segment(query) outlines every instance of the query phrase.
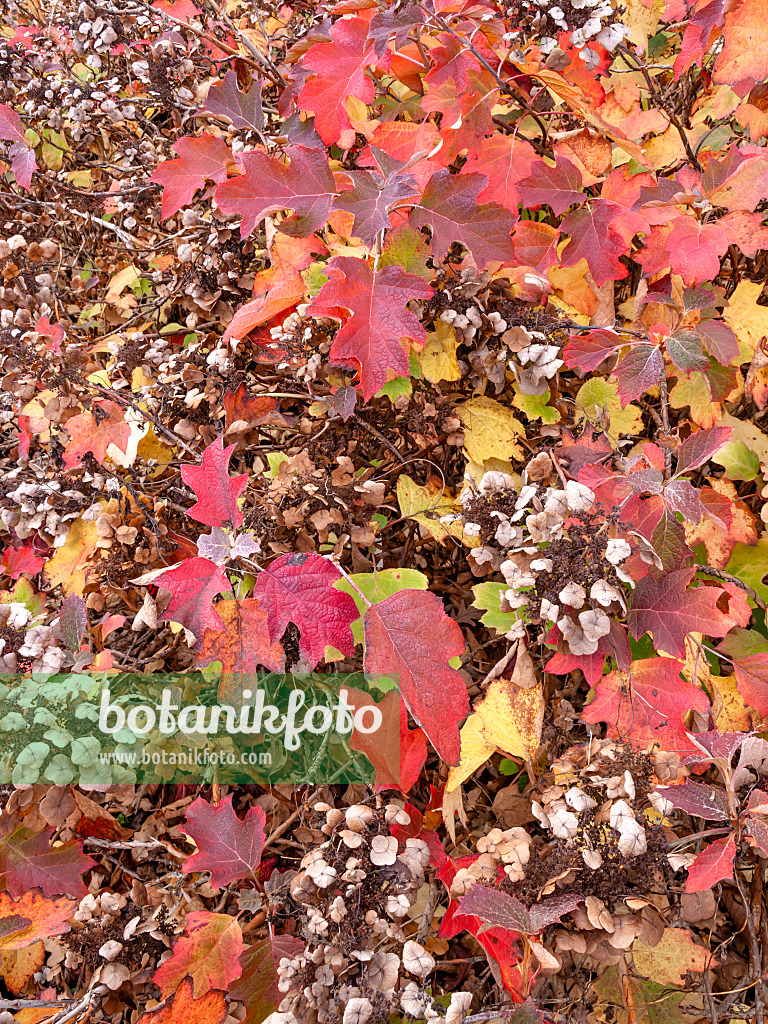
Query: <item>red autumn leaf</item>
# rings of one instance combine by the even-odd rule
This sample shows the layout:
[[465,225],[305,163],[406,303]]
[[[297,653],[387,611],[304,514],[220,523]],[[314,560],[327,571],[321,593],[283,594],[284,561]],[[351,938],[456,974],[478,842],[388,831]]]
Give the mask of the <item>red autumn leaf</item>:
[[668,354],[674,365],[686,372],[706,370],[710,361],[703,351],[703,345],[701,337],[697,332],[686,330],[679,330],[666,339],[665,346]]
[[242,968],[238,959],[244,948],[241,929],[236,919],[227,914],[196,911],[186,915],[184,931],[174,944],[172,956],[161,964],[154,974],[152,980],[160,989],[161,995],[164,999],[176,990],[187,975],[192,979],[194,999],[199,999],[212,990],[227,990],[230,983],[240,976]]
[[[724,33],[724,44],[715,64],[713,77],[715,82],[726,83],[742,95],[748,89],[768,78],[768,20],[765,16],[765,7],[760,0],[743,0],[737,4],[725,4]],[[717,9],[720,4],[710,4]]]
[[460,673],[448,665],[449,660],[464,653],[464,640],[460,627],[446,614],[441,601],[436,595],[427,591],[406,590],[396,593],[367,609],[364,616],[365,650],[365,671],[370,674],[395,675],[398,687],[411,713],[443,760],[449,764],[458,765],[460,754],[459,728],[469,709],[466,685]]
[[354,137],[346,106],[349,95],[367,104],[372,102],[375,95],[374,84],[365,71],[372,61],[384,67],[389,63],[388,52],[376,59],[368,35],[368,22],[360,17],[338,20],[330,31],[332,41],[315,43],[301,60],[302,69],[312,72],[297,99],[299,108],[315,113],[315,128],[325,145],[335,145],[345,135]]
[[499,203],[517,215],[519,203],[516,185],[519,181],[529,175],[536,153],[528,142],[518,137],[497,132],[490,138],[484,141],[481,151],[468,159],[462,171],[463,174],[478,173],[488,176],[488,183],[478,194],[478,201]]
[[704,587],[688,588],[695,575],[695,568],[682,568],[658,578],[649,576],[639,581],[632,595],[631,606],[627,620],[632,635],[637,639],[647,632],[652,634],[656,647],[676,657],[685,656],[685,638],[689,633],[698,632],[711,636],[725,636],[732,624],[717,606],[722,590],[716,587]]
[[434,171],[445,165],[441,147],[432,160],[426,157],[439,146],[440,137],[435,125],[431,121],[413,122],[398,121],[381,123],[376,127],[370,144],[365,147],[358,158],[358,164],[362,167],[376,166],[384,173],[376,156],[376,151],[382,151],[402,164],[407,164],[417,153],[424,153],[425,157],[410,166],[407,172],[416,179],[420,192],[424,189]]
[[391,172],[384,179],[379,175],[365,170],[349,172],[349,177],[353,183],[353,188],[337,197],[334,202],[334,209],[347,211],[354,215],[353,235],[363,240],[369,247],[373,246],[376,236],[379,232],[392,226],[389,217],[389,209],[399,201],[413,197],[415,201],[419,191],[415,178],[406,173]]
[[68,932],[70,928],[68,921],[72,916],[77,906],[77,900],[64,896],[46,897],[39,888],[33,888],[24,892],[18,899],[14,899],[8,891],[0,892],[0,952],[22,949],[41,939],[45,939]]
[[[702,188],[713,206],[721,206],[732,212],[748,213],[754,211],[763,198],[768,187],[768,156],[764,149],[749,145],[740,146],[733,144],[721,159],[709,159],[701,176]],[[763,218],[742,222],[753,223],[758,230]],[[727,216],[718,223],[738,223],[740,218],[732,221]]]
[[2,564],[4,573],[16,581],[23,574],[34,576],[38,574],[45,564],[46,559],[35,554],[34,546],[28,545],[19,548],[7,547],[3,553]]
[[239,340],[245,337],[253,328],[267,323],[279,314],[295,307],[304,297],[306,287],[300,272],[310,265],[313,254],[325,254],[328,250],[316,235],[303,239],[292,238],[276,231],[269,252],[272,266],[256,274],[253,287],[253,299],[238,309],[229,324],[222,338],[222,345],[233,338]]
[[236,391],[226,391],[222,398],[226,416],[226,423],[227,431],[231,430],[235,423],[245,424],[249,427],[264,424],[283,426],[295,425],[296,417],[284,414],[281,410],[277,399],[267,395],[249,395],[244,383],[241,383]]
[[374,732],[363,733],[354,728],[349,739],[350,748],[364,753],[376,771],[376,788],[396,788],[406,794],[417,782],[427,756],[426,738],[422,729],[409,730],[407,711],[401,696],[397,690],[390,690],[378,705],[370,695],[360,690],[349,688],[348,702],[357,708],[377,705],[382,714],[382,726]]
[[222,664],[222,671],[219,687],[219,698],[222,703],[234,703],[241,688],[240,676],[254,676],[262,665],[274,672],[283,672],[285,665],[285,652],[278,639],[271,643],[267,622],[267,614],[255,599],[225,600],[216,605],[215,610],[224,626],[206,627],[197,664],[204,666],[219,660]]
[[262,79],[255,78],[248,93],[241,93],[237,86],[237,74],[230,68],[221,80],[209,89],[205,104],[201,111],[225,117],[237,128],[249,128],[258,130],[263,127],[263,117],[261,97]]
[[243,238],[251,234],[257,225],[266,215],[283,210],[294,210],[294,215],[278,225],[283,233],[303,237],[308,236],[325,224],[336,192],[336,187],[325,152],[320,149],[297,144],[286,151],[290,159],[289,165],[258,150],[244,153],[239,158],[245,172],[220,184],[216,191],[216,203],[224,213],[242,215],[240,233]]
[[212,990],[200,999],[193,999],[193,981],[191,977],[185,977],[175,991],[165,1002],[151,1010],[143,1012],[137,1019],[136,1024],[222,1024],[228,1013],[225,991]]
[[170,591],[172,596],[171,600],[160,618],[164,620],[179,622],[193,633],[200,643],[205,629],[221,630],[225,627],[212,602],[216,596],[231,589],[228,579],[221,568],[207,558],[193,557],[182,561],[153,580],[156,585]]
[[238,817],[232,805],[233,796],[229,794],[218,806],[214,806],[199,796],[189,807],[185,820],[180,830],[191,837],[198,847],[198,852],[183,862],[182,869],[183,873],[210,871],[212,888],[220,888],[237,879],[253,878],[260,863],[265,840],[264,827],[266,823],[266,814],[260,806],[251,807],[243,820]]
[[440,169],[433,174],[418,205],[409,216],[411,225],[418,228],[428,226],[432,232],[432,249],[436,258],[441,259],[453,242],[461,242],[471,253],[480,268],[491,262],[506,263],[513,259],[514,249],[510,233],[517,219],[510,211],[496,203],[478,204],[478,194],[487,186],[487,177],[481,174],[467,174],[453,175],[446,169]]
[[260,1024],[276,1009],[283,997],[278,988],[277,966],[282,958],[293,958],[303,950],[304,944],[297,938],[287,934],[273,936],[272,940],[268,937],[249,947],[239,956],[243,974],[230,986],[230,997],[244,1003],[247,1011],[241,1024]]
[[[612,620],[610,633],[606,636],[599,638],[597,651],[589,655],[573,655],[566,644],[561,639],[558,645],[560,648],[546,664],[545,671],[563,676],[577,669],[582,671],[589,685],[593,686],[601,678],[606,658],[613,658],[621,669],[628,667],[631,661],[631,652],[626,630],[624,626]],[[561,634],[555,625],[547,639],[548,643],[557,642]]]
[[10,153],[12,160],[11,169],[15,176],[17,183],[29,191],[31,186],[32,174],[36,168],[36,159],[34,150],[26,140],[24,126],[17,112],[4,103],[0,108],[0,138],[12,142]]
[[317,554],[293,553],[280,556],[259,573],[253,592],[266,610],[270,637],[275,641],[279,641],[290,621],[300,630],[299,653],[314,667],[323,657],[326,646],[332,646],[349,657],[354,653],[354,642],[350,624],[360,616],[352,596],[334,588],[333,584],[341,578],[341,573],[329,560]]
[[466,150],[468,157],[481,154],[486,138],[493,135],[494,127],[492,111],[498,101],[499,93],[495,79],[485,68],[468,68],[466,88],[460,90],[452,79],[443,82],[439,85],[433,85],[421,99],[420,105],[423,112],[436,112],[441,115],[442,161],[445,166]]
[[[739,351],[738,340],[731,328],[721,320],[708,320],[700,323],[695,326],[696,333],[704,340],[709,354],[726,368],[737,358]],[[768,248],[768,241],[764,247]]]
[[736,849],[734,835],[728,836],[714,841],[702,851],[688,868],[688,876],[686,884],[686,893],[694,893],[710,889],[719,881],[732,877]]
[[0,839],[0,873],[3,885],[14,897],[19,897],[27,890],[37,887],[47,896],[66,895],[78,898],[86,895],[87,890],[81,878],[84,873],[97,865],[91,857],[84,855],[82,842],[72,841],[54,847],[49,844],[55,830],[51,827],[35,833],[24,825],[20,825],[8,836]]
[[722,28],[725,6],[723,0],[705,3],[700,1],[696,5],[686,26],[680,51],[674,63],[674,75],[676,81],[695,63],[700,63],[709,47]]
[[768,640],[756,630],[736,629],[719,644],[718,650],[732,660],[738,690],[746,704],[755,708],[762,717],[768,716]]
[[594,699],[584,707],[581,718],[588,723],[607,722],[609,736],[631,742],[640,748],[648,749],[655,744],[664,751],[687,752],[696,749],[689,739],[681,717],[691,709],[704,713],[709,711],[710,703],[704,691],[679,677],[684,664],[673,658],[656,657],[632,662],[630,673],[614,670],[598,682]]
[[585,332],[574,332],[571,336],[563,351],[563,358],[565,365],[569,368],[590,371],[598,369],[604,361],[625,343],[615,334],[607,330],[596,330]]
[[561,223],[561,230],[572,237],[563,251],[562,266],[567,267],[574,266],[582,257],[586,260],[593,278],[598,286],[612,280],[621,280],[628,275],[627,267],[620,261],[620,257],[629,254],[633,236],[640,232],[647,233],[650,227],[644,216],[607,200],[598,199],[592,201],[590,206],[573,212]]
[[131,435],[131,428],[124,418],[124,411],[120,405],[111,401],[94,402],[94,413],[84,412],[66,421],[64,428],[71,436],[63,455],[64,463],[67,468],[80,467],[84,455],[90,451],[101,465],[106,460],[106,449],[113,443],[125,454]]
[[711,427],[692,434],[684,440],[677,452],[677,464],[676,475],[699,468],[716,454],[730,438],[732,431],[727,427]]
[[424,18],[423,12],[415,5],[409,2],[398,8],[386,8],[377,12],[370,22],[367,39],[373,43],[375,55],[380,58],[386,53],[388,40],[393,37],[398,48],[403,45],[411,29],[416,25],[422,25]]
[[421,277],[406,273],[398,266],[384,266],[374,269],[368,260],[337,256],[323,269],[328,279],[310,307],[311,315],[336,317],[345,321],[332,342],[330,361],[346,365],[359,365],[364,399],[369,400],[388,380],[388,370],[399,376],[408,376],[410,367],[407,349],[402,343],[404,339],[422,346],[426,339],[426,332],[416,315],[407,309],[407,302],[413,299],[429,299],[433,290]]
[[651,388],[659,385],[664,366],[663,356],[657,346],[647,345],[639,345],[632,348],[617,364],[613,372],[618,382],[618,391],[622,407],[626,407],[629,402],[643,395]]
[[534,267],[543,272],[559,263],[557,247],[560,233],[559,229],[541,221],[524,220],[517,223],[513,238],[514,252],[513,267]]
[[686,284],[694,286],[703,282],[711,280],[720,273],[720,259],[727,249],[729,244],[728,232],[716,222],[702,224],[692,217],[680,216],[675,219],[666,243],[670,256],[670,267],[673,273],[679,273]]
[[535,209],[548,204],[556,215],[560,215],[573,204],[582,202],[587,198],[582,191],[582,175],[578,168],[568,159],[558,153],[555,168],[542,159],[536,160],[531,167],[531,175],[518,182],[516,187],[520,201],[524,206]]
[[177,159],[165,161],[158,166],[150,180],[163,186],[162,217],[166,219],[173,216],[184,206],[190,203],[196,191],[204,186],[207,179],[217,183],[225,182],[227,175],[227,167],[232,161],[232,153],[222,138],[204,132],[200,137],[185,136],[174,143],[172,149],[180,155]]
[[24,126],[19,115],[13,108],[6,104],[0,104],[0,139],[15,142],[19,142],[27,146]]
[[233,478],[228,475],[229,460],[236,446],[232,445],[224,449],[223,438],[219,437],[204,450],[200,466],[184,465],[181,470],[182,479],[195,493],[198,500],[186,513],[193,519],[209,526],[229,526],[235,529],[243,523],[243,516],[237,504],[237,499],[248,484],[248,473]]

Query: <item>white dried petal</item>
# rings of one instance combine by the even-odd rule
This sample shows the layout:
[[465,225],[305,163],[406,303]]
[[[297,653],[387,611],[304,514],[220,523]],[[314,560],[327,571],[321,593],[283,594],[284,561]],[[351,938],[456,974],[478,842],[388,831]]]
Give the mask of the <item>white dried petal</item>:
[[615,600],[623,604],[623,596],[618,589],[609,584],[606,580],[601,579],[593,583],[590,590],[590,598],[597,601],[601,606],[608,608]]
[[373,957],[366,970],[366,983],[374,991],[381,992],[390,991],[396,988],[400,964],[399,958],[395,953],[378,951]]
[[562,490],[556,490],[554,489],[549,491],[544,506],[544,510],[549,513],[561,516],[567,515],[568,507],[566,492]]
[[576,656],[584,656],[594,654],[598,650],[599,641],[595,640],[589,640],[584,634],[579,626],[568,639],[568,644],[570,652]]
[[565,793],[565,801],[575,812],[581,812],[593,809],[597,806],[597,802],[582,790],[577,787],[573,787]]
[[540,617],[545,620],[555,622],[559,613],[559,605],[555,604],[545,598],[541,600],[540,609]]
[[575,512],[585,512],[593,507],[595,499],[595,495],[593,491],[585,485],[579,483],[570,479],[566,484],[566,497],[569,510]]
[[629,858],[634,857],[646,852],[647,844],[645,831],[635,818],[634,813],[630,807],[624,800],[614,802],[610,811],[610,824],[620,835],[618,847],[623,856]]
[[521,490],[515,504],[515,510],[519,511],[527,507],[537,492],[537,488],[530,485],[526,485]]
[[551,971],[559,971],[561,968],[561,962],[552,954],[546,948],[541,942],[534,939],[529,939],[531,949],[543,969]]
[[342,1020],[343,1024],[365,1024],[371,1016],[373,1012],[373,1006],[368,998],[355,997],[348,1001],[344,1011]]
[[547,815],[548,815],[550,828],[553,834],[557,838],[567,840],[573,839],[578,831],[579,824],[577,816],[566,808],[566,804],[562,801],[557,801],[548,807]]
[[602,609],[591,608],[579,614],[578,619],[585,637],[590,641],[596,641],[610,632],[611,626],[610,620],[606,614]]
[[583,860],[586,866],[592,870],[597,870],[603,865],[603,856],[597,851],[584,849],[581,851]]
[[405,1013],[417,1018],[423,1018],[426,1007],[426,1000],[421,991],[415,982],[410,982],[401,993],[400,1000],[400,1004],[401,1008]]
[[371,842],[370,857],[372,863],[377,866],[386,866],[394,864],[397,857],[398,846],[397,839],[392,836],[377,835],[373,837]]
[[508,474],[500,471],[488,471],[483,475],[478,486],[479,493],[484,496],[505,491],[516,491],[516,486],[514,478]]
[[435,968],[435,960],[422,945],[413,940],[408,940],[403,947],[403,966],[405,970],[422,978],[426,978]]
[[620,538],[608,539],[605,555],[607,561],[614,565],[618,565],[631,555],[631,547],[626,540]]
[[550,573],[553,567],[553,560],[549,558],[540,558],[531,561],[530,566],[531,570]]
[[561,603],[570,607],[577,609],[583,607],[586,599],[586,590],[580,585],[571,580],[563,589],[558,596]]
[[468,1013],[472,1003],[472,993],[468,992],[455,992],[451,994],[451,999],[445,1015],[445,1024],[461,1024]]

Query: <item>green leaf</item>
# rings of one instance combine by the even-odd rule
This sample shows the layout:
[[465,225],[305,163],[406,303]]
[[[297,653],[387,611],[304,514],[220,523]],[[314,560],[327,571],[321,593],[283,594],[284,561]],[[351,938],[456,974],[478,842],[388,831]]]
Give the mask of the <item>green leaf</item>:
[[404,376],[399,376],[388,382],[373,396],[376,398],[387,397],[393,405],[397,399],[404,396],[410,397],[413,389],[412,384],[409,378]]
[[473,586],[474,599],[473,606],[486,611],[480,620],[483,624],[494,628],[501,633],[505,633],[512,629],[518,618],[517,611],[503,612],[501,608],[501,600],[508,587],[506,583],[492,582],[486,582]]
[[711,456],[711,460],[724,468],[726,476],[732,480],[750,481],[756,478],[760,470],[760,461],[758,455],[747,447],[742,441],[734,440],[725,443],[715,455]]
[[763,581],[764,577],[768,574],[768,536],[764,535],[756,545],[737,544],[734,548],[725,571],[737,577],[753,589],[764,602],[768,602],[768,588]]
[[529,420],[539,420],[546,424],[553,424],[560,421],[561,416],[558,410],[548,405],[550,398],[550,392],[548,388],[542,395],[525,395],[521,393],[516,393],[512,404],[526,415]]
[[434,272],[427,267],[427,260],[430,256],[430,250],[423,235],[418,231],[406,224],[402,224],[387,234],[386,241],[378,262],[378,266],[400,266],[405,272],[418,275],[431,282]]

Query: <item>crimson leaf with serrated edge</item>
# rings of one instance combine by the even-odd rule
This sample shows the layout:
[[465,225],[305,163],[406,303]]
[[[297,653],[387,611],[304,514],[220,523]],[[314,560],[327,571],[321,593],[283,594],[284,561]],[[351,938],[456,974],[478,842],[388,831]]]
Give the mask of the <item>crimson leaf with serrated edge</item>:
[[525,934],[534,935],[540,933],[546,926],[559,921],[567,913],[573,910],[584,900],[580,894],[560,894],[526,908],[524,904],[509,894],[487,886],[475,884],[471,889],[459,902],[459,914],[476,916],[489,925]]
[[211,871],[211,885],[215,888],[220,888],[235,880],[245,878],[255,878],[264,846],[266,817],[264,810],[257,805],[250,808],[244,819],[238,817],[233,807],[233,797],[231,793],[216,807],[199,796],[189,807],[185,820],[180,830],[191,837],[198,847],[198,852],[184,861],[182,868],[183,873]]
[[269,635],[273,641],[279,641],[290,621],[298,627],[300,634],[299,648],[301,655],[314,667],[323,656],[326,646],[334,647],[348,657],[354,653],[354,641],[350,624],[360,616],[352,596],[334,588],[333,584],[341,578],[341,573],[329,560],[317,554],[289,553],[279,557],[259,573],[253,592],[267,613]]
[[200,643],[205,629],[224,630],[224,625],[212,602],[217,595],[231,589],[228,579],[221,568],[207,558],[193,557],[177,564],[156,578],[153,583],[171,592],[172,598],[159,619],[178,622],[191,631]]
[[648,231],[648,221],[642,216],[610,201],[600,199],[592,201],[590,208],[580,209],[569,215],[561,224],[562,231],[570,235],[571,239],[563,251],[561,263],[564,267],[574,266],[582,257],[586,260],[595,283],[599,286],[611,280],[620,280],[628,276],[628,268],[620,261],[620,257],[628,254],[635,234]]
[[8,836],[0,839],[0,880],[14,898],[34,887],[39,887],[46,896],[65,895],[79,898],[86,895],[87,890],[82,880],[83,873],[96,866],[96,861],[83,853],[83,842],[73,841],[54,847],[49,844],[55,830],[51,827],[35,833],[24,825],[20,825]]
[[197,660],[198,665],[208,665],[215,661],[220,661],[222,665],[218,692],[220,704],[242,704],[241,693],[245,677],[252,679],[261,665],[275,672],[283,672],[285,667],[285,652],[279,640],[270,641],[266,613],[255,599],[223,600],[217,604],[216,611],[224,623],[224,629],[205,629],[201,652]]
[[206,133],[198,137],[184,136],[171,146],[180,155],[178,159],[165,161],[158,166],[150,180],[163,186],[162,207],[162,218],[166,219],[173,216],[184,206],[190,203],[196,191],[205,185],[207,179],[221,184],[227,177],[227,166],[232,160],[232,153],[223,139]]
[[710,427],[691,435],[683,441],[677,453],[677,464],[676,475],[699,468],[721,449],[726,442],[730,439],[732,431],[727,427]]
[[612,671],[596,684],[594,699],[584,707],[581,717],[582,721],[593,724],[604,721],[608,727],[608,736],[632,743],[639,748],[648,749],[655,744],[664,751],[686,753],[697,749],[688,736],[681,717],[691,709],[704,713],[710,711],[710,703],[704,691],[680,678],[683,663],[676,659],[657,657],[632,662],[631,672]]
[[290,159],[290,165],[258,151],[245,152],[240,158],[245,173],[219,185],[216,191],[216,203],[224,213],[242,215],[240,233],[243,238],[251,234],[258,223],[268,214],[287,209],[295,211],[294,216],[282,221],[279,227],[284,233],[300,237],[308,236],[325,224],[336,192],[336,187],[325,152],[320,149],[297,145],[286,151]]
[[568,368],[584,371],[595,370],[624,343],[616,334],[603,330],[596,331],[574,333],[563,351],[563,361]]
[[587,198],[582,191],[582,176],[578,168],[568,159],[558,153],[555,167],[551,166],[542,159],[536,161],[532,164],[530,176],[519,181],[516,186],[520,201],[525,207],[534,209],[546,204],[559,216],[572,204],[583,201]]
[[182,480],[195,492],[198,501],[186,512],[191,518],[204,524],[216,527],[229,526],[235,529],[242,524],[243,516],[237,504],[237,499],[247,485],[248,473],[232,478],[228,473],[229,462],[236,445],[224,448],[221,436],[206,448],[200,466],[184,465],[181,470]]
[[446,613],[440,598],[427,591],[408,590],[397,593],[367,609],[364,616],[365,654],[364,667],[366,674],[394,675],[398,677],[398,687],[413,717],[422,728],[443,760],[452,765],[458,764],[460,756],[459,726],[470,710],[466,685],[460,673],[448,665],[449,660],[464,653],[464,640],[461,628]]
[[432,247],[435,257],[442,258],[453,242],[459,242],[470,251],[480,268],[491,262],[505,263],[514,261],[514,248],[510,235],[517,219],[510,211],[496,203],[478,205],[477,196],[488,184],[488,176],[476,173],[453,175],[445,167],[435,172],[429,180],[418,206],[412,212],[409,219],[412,226],[417,228],[428,226],[432,231]]
[[733,876],[733,865],[736,852],[735,840],[733,834],[712,843],[703,850],[688,868],[688,876],[686,884],[686,893],[694,893],[710,889],[719,881]]
[[416,315],[407,309],[407,302],[413,299],[429,299],[433,293],[432,288],[421,277],[406,273],[398,266],[385,266],[374,269],[367,259],[337,256],[323,270],[328,279],[309,309],[310,315],[335,317],[345,321],[333,340],[329,360],[338,364],[360,366],[363,396],[367,402],[387,381],[389,371],[398,376],[408,376],[410,368],[408,353],[402,342],[406,339],[423,346],[427,333]]
[[653,637],[656,647],[675,657],[685,657],[685,637],[695,631],[710,636],[724,637],[734,623],[718,609],[717,603],[722,593],[718,588],[702,587],[688,589],[696,570],[692,567],[679,569],[659,578],[648,576],[638,582],[633,593],[627,623],[635,640],[648,631]]
[[186,915],[183,932],[175,941],[172,956],[165,960],[154,973],[152,980],[159,988],[162,997],[166,998],[174,992],[186,976],[192,976],[195,997],[199,998],[212,990],[227,990],[231,982],[240,976],[242,969],[239,958],[244,948],[241,929],[235,917],[228,914],[205,911],[194,911]]

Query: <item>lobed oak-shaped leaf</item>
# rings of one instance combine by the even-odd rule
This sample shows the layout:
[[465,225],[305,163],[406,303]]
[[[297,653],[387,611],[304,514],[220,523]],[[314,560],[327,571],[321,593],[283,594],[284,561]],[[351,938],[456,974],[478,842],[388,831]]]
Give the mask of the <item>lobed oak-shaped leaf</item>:
[[62,896],[46,897],[39,888],[33,888],[24,892],[18,899],[14,899],[8,892],[0,892],[0,952],[22,949],[41,939],[52,937],[70,931],[68,920],[72,916],[77,906],[77,900]]
[[510,233],[517,219],[510,211],[495,203],[478,204],[478,195],[487,186],[487,176],[476,173],[453,175],[446,169],[441,169],[432,174],[418,206],[412,212],[409,219],[412,226],[417,228],[427,226],[432,230],[432,249],[436,258],[441,259],[453,242],[460,242],[469,250],[480,268],[491,262],[507,263],[514,260],[514,248]]
[[238,959],[244,948],[241,929],[236,919],[227,914],[196,911],[186,915],[184,931],[174,944],[172,956],[163,962],[154,973],[152,980],[160,989],[161,995],[164,999],[176,991],[186,976],[192,978],[194,999],[199,999],[212,990],[227,990],[231,982],[240,976],[242,968]]
[[232,162],[232,153],[223,139],[205,132],[200,137],[184,136],[171,146],[180,155],[177,159],[165,161],[158,166],[150,180],[163,186],[162,207],[162,218],[166,219],[173,216],[184,206],[190,203],[196,191],[204,186],[207,180],[219,183],[226,181],[228,165]]
[[272,939],[268,937],[249,947],[239,956],[243,974],[230,986],[230,996],[244,1003],[247,1011],[242,1024],[260,1024],[276,1009],[284,995],[278,989],[277,967],[283,957],[292,958],[302,951],[304,946],[300,939],[287,934],[275,935]]
[[0,880],[13,897],[18,897],[28,890],[39,888],[45,896],[66,895],[79,898],[85,895],[87,891],[81,876],[96,865],[96,861],[83,853],[83,842],[74,840],[52,848],[50,844],[55,829],[49,827],[37,833],[20,824],[9,836],[0,839]]
[[675,657],[685,657],[685,638],[689,633],[698,632],[711,636],[724,637],[734,623],[717,606],[722,593],[718,588],[704,587],[688,588],[695,575],[695,568],[682,568],[659,577],[647,576],[638,582],[632,596],[627,622],[633,636],[638,639],[646,632],[651,633],[657,647]]
[[562,222],[561,229],[572,237],[563,251],[562,266],[567,267],[574,266],[582,258],[586,260],[595,283],[599,286],[609,281],[624,279],[628,273],[627,268],[619,259],[629,253],[634,235],[640,232],[648,233],[648,222],[645,217],[618,204],[604,199],[596,199],[589,206],[573,212]]
[[[396,788],[405,794],[416,784],[427,756],[426,738],[422,729],[409,730],[407,711],[400,693],[394,689],[387,692],[383,700],[377,705],[382,714],[382,726],[374,732],[364,734],[355,728],[349,738],[349,747],[366,755],[376,772],[376,788]],[[377,704],[369,694],[350,687],[348,701],[357,709],[363,706],[372,706]]]
[[597,683],[593,700],[584,707],[581,717],[587,723],[607,722],[609,736],[631,742],[639,748],[650,749],[654,744],[664,751],[686,753],[697,749],[688,734],[681,718],[691,709],[704,713],[710,710],[710,701],[701,689],[680,678],[683,662],[670,658],[657,657],[632,662],[630,672],[611,671]]
[[225,991],[212,990],[198,1000],[193,997],[193,981],[191,977],[185,977],[172,995],[159,1006],[151,1010],[143,1012],[137,1019],[136,1024],[222,1024],[228,1013]]
[[355,652],[351,624],[360,615],[351,596],[334,588],[334,584],[343,577],[334,564],[318,554],[290,553],[280,556],[259,573],[253,592],[266,610],[269,634],[273,641],[279,641],[290,621],[300,630],[300,654],[314,667],[323,656],[326,646],[332,646],[349,657]]
[[408,353],[403,341],[413,342],[422,347],[426,339],[426,332],[416,315],[406,307],[411,299],[429,299],[433,293],[431,286],[418,276],[406,273],[398,266],[380,266],[376,270],[368,260],[337,256],[323,269],[328,279],[309,309],[313,316],[331,316],[344,321],[333,342],[330,352],[330,361],[346,365],[359,366],[364,397],[367,402],[387,381],[389,372],[394,376],[408,376],[410,368]]
[[285,652],[279,640],[271,641],[267,623],[268,618],[259,601],[251,599],[223,600],[216,605],[215,610],[224,627],[206,627],[203,637],[202,648],[197,660],[198,665],[208,665],[215,661],[223,663],[218,693],[220,701],[228,703],[236,702],[244,677],[253,676],[263,666],[275,672],[283,672],[285,665]]
[[732,834],[728,836],[714,841],[702,851],[688,868],[688,876],[686,884],[686,893],[692,893],[703,891],[711,888],[719,881],[732,877],[736,848],[734,836]]
[[200,466],[184,465],[181,470],[182,479],[195,493],[198,501],[186,512],[191,518],[204,524],[216,527],[229,526],[235,529],[242,524],[243,515],[237,504],[238,498],[247,485],[248,473],[232,478],[228,473],[229,462],[236,445],[224,448],[223,438],[219,437],[204,450]]
[[535,209],[547,204],[556,215],[563,214],[572,204],[582,202],[587,198],[582,191],[582,176],[577,166],[565,157],[557,153],[555,167],[550,166],[544,159],[535,160],[531,166],[531,174],[517,183],[516,188],[521,203],[526,207]]
[[261,94],[263,82],[259,77],[255,78],[248,93],[241,93],[237,86],[237,74],[230,68],[221,80],[210,88],[202,111],[225,117],[237,128],[247,128],[259,130],[263,127],[263,116]]
[[94,413],[86,411],[66,421],[63,428],[72,436],[64,451],[63,459],[66,467],[71,468],[82,465],[83,455],[90,452],[99,463],[103,464],[106,458],[106,450],[110,444],[115,444],[124,454],[127,450],[131,434],[131,426],[125,421],[123,408],[114,401],[94,402]]
[[240,234],[246,238],[268,214],[284,210],[293,210],[295,215],[279,224],[281,232],[301,237],[309,236],[326,222],[336,190],[335,182],[324,150],[297,144],[286,151],[290,159],[289,165],[260,151],[250,151],[242,154],[240,158],[244,173],[220,184],[216,191],[216,203],[225,214],[241,214]]
[[[389,216],[389,209],[399,201],[413,197],[415,202],[419,190],[415,179],[411,175],[393,172],[384,179],[379,175],[366,170],[348,172],[353,184],[352,189],[335,198],[333,208],[350,212],[354,217],[353,235],[362,239],[369,247],[373,246],[376,236],[379,232],[392,226]],[[386,154],[378,150],[380,163]],[[373,152],[377,152],[376,147],[371,147]]]
[[198,847],[198,852],[183,862],[182,871],[186,874],[192,872],[211,871],[211,885],[215,888],[220,888],[237,879],[253,878],[260,863],[265,840],[264,827],[266,823],[265,811],[259,806],[251,807],[243,820],[235,813],[232,803],[233,797],[231,793],[216,807],[200,797],[191,804],[180,830],[191,837]]
[[221,568],[207,558],[193,557],[179,563],[155,578],[155,584],[171,592],[172,598],[160,619],[182,623],[200,641],[206,629],[219,630],[224,628],[221,618],[213,605],[213,599],[219,594],[231,589],[228,579]]
[[448,661],[464,653],[464,639],[460,627],[446,614],[441,600],[431,592],[410,590],[394,594],[367,609],[364,616],[365,651],[364,667],[367,674],[397,674],[399,689],[413,717],[424,731],[443,760],[452,765],[458,764],[460,759],[460,742],[459,727],[469,711],[469,702],[465,683],[459,672],[448,665]]
[[563,361],[567,367],[584,371],[597,370],[607,358],[623,345],[621,338],[606,329],[586,332],[574,332],[563,351]]

